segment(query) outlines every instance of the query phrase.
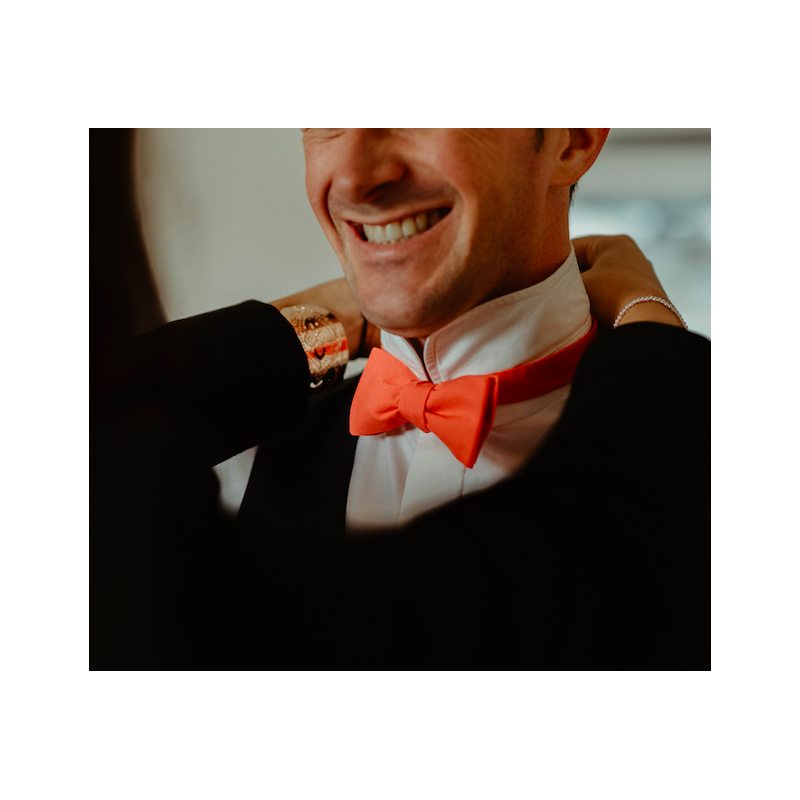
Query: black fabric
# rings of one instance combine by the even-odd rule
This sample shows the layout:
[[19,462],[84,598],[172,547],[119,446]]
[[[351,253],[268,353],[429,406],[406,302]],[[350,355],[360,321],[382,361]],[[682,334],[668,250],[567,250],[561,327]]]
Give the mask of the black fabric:
[[[114,471],[104,464],[100,524],[92,530],[94,576],[94,544],[117,536],[115,515],[142,498],[149,511],[137,513],[136,528],[148,525],[148,546],[131,567],[120,558],[98,564],[104,584],[113,583],[115,569],[138,600],[111,594],[110,602],[129,606],[125,623],[146,632],[147,654],[130,666],[192,669],[361,668],[710,669],[710,341],[680,329],[649,323],[631,324],[601,336],[582,357],[563,416],[534,459],[514,478],[430,513],[398,533],[354,540],[343,536],[344,508],[355,446],[346,424],[354,383],[314,400],[305,416],[305,359],[289,324],[277,313],[246,305],[224,312],[239,319],[247,307],[260,323],[243,323],[252,336],[230,336],[230,325],[208,315],[193,320],[192,347],[173,348],[162,328],[159,350],[170,353],[171,390],[159,400],[158,424],[125,446],[138,452],[123,474],[146,468],[149,447],[160,467],[122,488]],[[262,440],[239,518],[235,524],[215,508],[217,487],[204,471],[206,463]],[[123,668],[132,648],[114,648],[93,630],[93,668]],[[254,345],[280,360],[286,369],[238,376],[238,369],[254,363]],[[106,460],[119,462],[120,437],[103,438]],[[93,599],[93,614],[109,615],[103,594]],[[246,412],[230,419],[239,402]],[[260,391],[258,402],[241,393]]]
[[[219,483],[211,466],[274,436],[278,417],[283,431],[300,425],[305,418],[309,377],[305,356],[291,326],[274,307],[252,301],[170,324],[131,339],[93,361],[90,403],[90,663],[93,669],[150,668],[165,666],[159,631],[181,629],[178,599],[191,579],[197,587],[201,575],[212,586],[218,579],[213,567],[213,547],[231,537],[233,522],[219,505]],[[276,375],[284,376],[280,391],[276,391]],[[197,615],[207,592],[201,589]],[[186,575],[190,566],[198,575]]]
[[[318,541],[322,539],[340,540],[344,537],[346,504],[357,439],[349,433],[349,409],[359,379],[353,378],[324,393],[312,394],[307,418],[299,429],[289,428],[267,446],[259,448],[238,517],[239,525],[269,533],[281,533]],[[281,514],[275,514],[275,509],[281,509]]]

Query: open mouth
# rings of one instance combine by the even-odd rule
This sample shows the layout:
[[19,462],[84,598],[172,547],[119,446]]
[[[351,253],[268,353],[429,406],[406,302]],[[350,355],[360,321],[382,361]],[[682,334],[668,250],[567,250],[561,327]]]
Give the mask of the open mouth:
[[378,244],[392,244],[404,241],[420,234],[433,227],[450,212],[451,207],[444,207],[421,212],[413,216],[409,216],[383,225],[372,225],[350,222],[359,237],[363,241]]

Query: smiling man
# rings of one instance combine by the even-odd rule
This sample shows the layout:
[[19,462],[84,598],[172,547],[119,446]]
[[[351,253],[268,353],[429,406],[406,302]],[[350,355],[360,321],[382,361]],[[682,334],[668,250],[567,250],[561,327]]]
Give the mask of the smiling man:
[[[570,189],[597,159],[609,129],[305,129],[306,189],[316,216],[342,264],[347,281],[365,317],[381,330],[382,349],[410,370],[410,377],[423,386],[443,384],[464,376],[495,375],[558,353],[585,341],[592,329],[589,302],[569,239],[568,218]],[[429,408],[419,417],[378,433],[357,409],[374,391],[369,364],[355,400],[351,432],[363,434],[358,442],[347,501],[347,526],[350,533],[396,527],[457,498],[486,488],[515,473],[534,452],[558,417],[569,394],[570,373],[552,387],[531,383],[531,390],[511,403],[490,401],[489,420],[476,441],[465,442],[462,453],[428,427]]]
[[[174,322],[135,339],[130,350],[113,356],[102,394],[102,517],[94,536],[93,569],[106,586],[93,607],[107,623],[99,639],[105,662],[127,669],[135,636],[158,629],[152,657],[165,668],[391,667],[496,666],[547,669],[709,668],[709,341],[686,331],[647,260],[628,237],[591,237],[569,243],[569,190],[599,156],[607,129],[487,130],[309,129],[304,132],[309,199],[347,278],[268,304],[254,301]],[[366,336],[370,356],[362,376],[309,395],[309,358],[294,328],[278,309],[300,303],[322,305],[342,321],[351,353]],[[257,455],[236,523],[219,514],[211,466],[258,444]]]
[[570,252],[568,221],[569,189],[593,164],[606,138],[609,129],[551,129],[539,139],[531,129],[305,129],[306,189],[317,219],[340,260],[351,287],[366,317],[384,331],[422,343],[430,334],[481,303],[541,282],[563,265]]

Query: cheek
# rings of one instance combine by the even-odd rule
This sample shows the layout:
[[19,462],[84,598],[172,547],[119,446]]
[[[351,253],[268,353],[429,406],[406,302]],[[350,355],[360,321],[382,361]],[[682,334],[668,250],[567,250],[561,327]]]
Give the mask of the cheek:
[[305,153],[306,159],[305,184],[306,192],[313,211],[323,229],[327,233],[328,228],[332,227],[327,208],[327,195],[330,184],[330,178],[324,162],[319,156],[314,154],[315,148],[308,148]]
[[325,200],[324,184],[307,169],[306,178],[306,192],[313,211],[318,220],[324,227],[325,217],[327,217],[327,212]]

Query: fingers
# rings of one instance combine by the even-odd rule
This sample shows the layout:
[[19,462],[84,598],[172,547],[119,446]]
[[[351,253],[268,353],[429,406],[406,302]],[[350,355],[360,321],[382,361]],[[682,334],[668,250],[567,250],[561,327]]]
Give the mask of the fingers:
[[644,255],[631,237],[624,235],[592,235],[573,239],[572,242],[581,272],[585,272],[592,268],[605,255],[614,256],[616,261],[623,259],[628,260],[646,260]]
[[367,321],[368,328],[364,347],[362,351],[359,355],[366,358],[374,347],[381,348],[381,330],[371,322]]
[[572,241],[581,272],[585,272],[593,267],[596,264],[602,253],[610,248],[618,247],[629,237],[623,236],[593,235],[573,239]]
[[587,236],[573,239],[572,242],[581,273],[591,268],[593,259],[592,260],[593,251],[595,247],[595,240],[602,238],[598,236]]

